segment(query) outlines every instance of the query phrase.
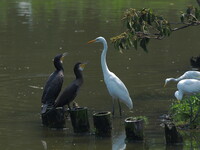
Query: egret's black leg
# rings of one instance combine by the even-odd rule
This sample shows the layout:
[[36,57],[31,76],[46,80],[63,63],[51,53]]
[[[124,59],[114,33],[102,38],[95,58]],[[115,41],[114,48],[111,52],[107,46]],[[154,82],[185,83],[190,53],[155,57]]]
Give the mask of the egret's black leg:
[[113,98],[112,103],[112,115],[114,116],[115,111],[114,108],[114,103],[115,103]]
[[120,116],[122,116],[121,105],[119,100],[118,99],[119,110]]

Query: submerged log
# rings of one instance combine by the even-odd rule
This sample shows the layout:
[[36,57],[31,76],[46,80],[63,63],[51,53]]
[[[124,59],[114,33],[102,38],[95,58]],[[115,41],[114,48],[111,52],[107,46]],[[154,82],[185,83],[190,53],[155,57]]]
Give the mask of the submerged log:
[[130,118],[126,118],[125,120],[125,124],[126,140],[129,141],[142,141],[144,138],[144,120],[142,118],[128,117]]
[[89,123],[88,114],[87,107],[77,107],[79,108],[74,108],[70,110],[69,111],[72,124],[74,132],[75,133],[79,133],[88,132],[90,131],[90,127]]
[[51,107],[48,107],[46,112],[45,113],[41,115],[42,119],[42,123],[43,125],[48,127],[51,128],[66,128],[66,110],[62,107],[55,108]]
[[175,125],[173,124],[175,123],[169,122],[163,124],[166,126],[164,126],[165,128],[165,135],[166,143],[169,144],[173,144],[182,143],[183,141],[183,139],[181,135],[177,130]]
[[111,119],[111,112],[110,112],[104,111],[106,112],[100,112],[93,114],[93,119],[95,131],[95,135],[97,136],[104,137],[110,137],[111,135],[112,126]]

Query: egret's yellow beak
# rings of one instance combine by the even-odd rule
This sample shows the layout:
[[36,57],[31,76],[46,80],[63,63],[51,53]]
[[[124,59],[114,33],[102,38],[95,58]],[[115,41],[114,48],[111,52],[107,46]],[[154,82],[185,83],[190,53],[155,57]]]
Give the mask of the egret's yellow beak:
[[87,44],[93,43],[97,41],[95,40],[90,40],[92,41],[88,41]]
[[163,87],[166,87],[166,83],[165,83]]

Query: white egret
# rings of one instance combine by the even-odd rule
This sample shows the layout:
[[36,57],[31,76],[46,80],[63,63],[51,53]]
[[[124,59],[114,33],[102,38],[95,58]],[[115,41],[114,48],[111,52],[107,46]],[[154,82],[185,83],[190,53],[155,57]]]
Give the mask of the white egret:
[[172,81],[176,82],[180,81],[184,79],[195,79],[200,80],[200,72],[198,71],[188,71],[186,72],[181,76],[177,78],[167,78],[165,81],[165,85],[163,86],[166,86],[168,82]]
[[103,44],[103,50],[101,56],[101,63],[104,79],[104,81],[107,87],[108,91],[111,96],[113,100],[112,107],[112,113],[114,117],[114,100],[118,100],[120,115],[121,117],[121,108],[120,101],[124,103],[130,109],[134,108],[133,107],[132,99],[131,99],[128,91],[125,85],[124,84],[113,72],[109,71],[106,61],[106,55],[108,48],[106,40],[102,37],[99,37],[95,39],[88,42],[88,43],[99,42]]
[[177,87],[178,91],[175,92],[175,96],[178,100],[182,100],[183,96],[186,95],[192,95],[200,93],[200,80],[192,79],[184,79],[180,81],[179,81],[177,85]]

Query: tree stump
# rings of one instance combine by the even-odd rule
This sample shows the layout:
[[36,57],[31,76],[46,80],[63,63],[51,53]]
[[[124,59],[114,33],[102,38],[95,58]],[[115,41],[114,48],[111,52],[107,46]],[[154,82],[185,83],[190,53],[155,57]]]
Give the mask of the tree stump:
[[144,131],[143,133],[144,127],[144,120],[142,118],[128,117],[130,118],[126,118],[125,120],[125,124],[126,140],[129,141],[142,141],[144,138]]
[[175,125],[173,124],[175,123],[169,122],[165,123],[164,122],[165,128],[165,135],[166,143],[169,144],[173,144],[182,143],[183,141],[183,139],[179,132],[177,130]]
[[106,112],[100,112],[93,114],[93,119],[95,131],[95,135],[97,136],[104,137],[110,137],[111,135],[112,126],[111,119],[111,112],[110,112],[104,111]]
[[41,115],[42,119],[42,123],[43,125],[48,127],[51,128],[66,128],[66,118],[65,116],[66,112],[64,108],[62,107],[55,108],[51,107],[48,107],[46,112],[45,113]]
[[72,124],[74,132],[75,133],[79,133],[88,132],[90,131],[90,127],[89,123],[88,114],[87,107],[81,107],[77,108],[73,108],[70,110],[69,111]]

